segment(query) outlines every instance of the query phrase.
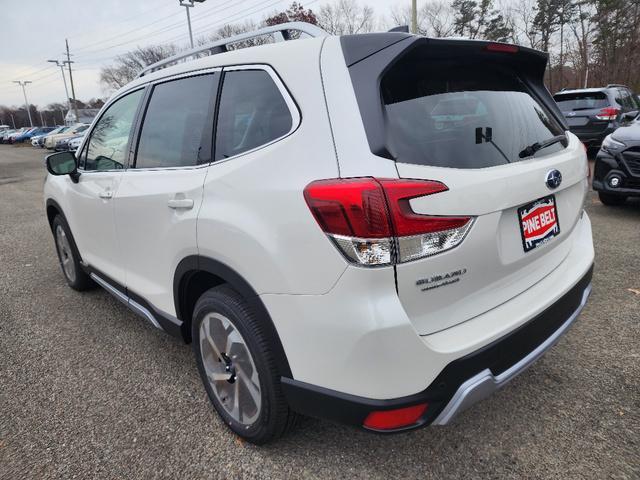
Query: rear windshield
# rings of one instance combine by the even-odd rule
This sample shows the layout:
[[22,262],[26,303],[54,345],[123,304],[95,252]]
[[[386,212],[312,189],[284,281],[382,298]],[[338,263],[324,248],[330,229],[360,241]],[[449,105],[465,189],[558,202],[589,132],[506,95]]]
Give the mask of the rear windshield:
[[[515,73],[507,68],[496,65],[434,59],[420,62],[402,60],[386,73],[381,82],[382,97],[385,106],[387,135],[395,157],[400,162],[443,167],[466,168],[483,168],[520,161],[520,154],[526,147],[564,133],[562,128],[543,105],[533,97]],[[558,143],[539,151],[536,155],[541,156],[562,150],[565,145]]]
[[580,93],[576,93],[558,94],[554,95],[554,99],[562,111],[575,111],[593,109],[600,109],[608,106],[609,104],[607,97],[603,92],[582,92]]

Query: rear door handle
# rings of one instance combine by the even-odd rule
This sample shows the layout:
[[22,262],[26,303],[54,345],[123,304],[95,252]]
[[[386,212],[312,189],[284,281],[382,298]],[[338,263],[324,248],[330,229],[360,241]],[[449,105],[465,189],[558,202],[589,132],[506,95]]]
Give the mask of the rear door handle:
[[181,198],[183,199],[172,199],[168,201],[168,207],[174,209],[192,209],[194,205],[194,201],[191,199],[185,198]]
[[110,190],[104,190],[98,193],[99,197],[103,199],[111,199],[113,196],[113,192]]

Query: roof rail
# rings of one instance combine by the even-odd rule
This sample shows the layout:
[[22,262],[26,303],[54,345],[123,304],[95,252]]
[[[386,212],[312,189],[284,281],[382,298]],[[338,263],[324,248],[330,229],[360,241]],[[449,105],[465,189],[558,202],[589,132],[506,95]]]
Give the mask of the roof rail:
[[208,55],[214,55],[228,51],[227,46],[236,43],[268,35],[274,36],[276,41],[292,40],[289,31],[297,31],[308,35],[311,37],[322,37],[330,35],[327,32],[315,25],[304,22],[289,22],[286,23],[265,27],[254,31],[246,32],[209,43],[190,49],[145,67],[138,74],[138,78],[157,70],[168,67],[181,61],[185,61],[191,57],[199,57],[204,53],[208,53]]
[[628,88],[627,86],[622,84],[618,84],[612,83],[607,85],[606,88],[621,87]]

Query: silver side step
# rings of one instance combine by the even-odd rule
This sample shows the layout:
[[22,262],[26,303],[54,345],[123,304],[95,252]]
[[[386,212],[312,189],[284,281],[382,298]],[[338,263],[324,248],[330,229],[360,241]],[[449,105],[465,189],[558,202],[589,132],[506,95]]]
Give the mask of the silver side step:
[[158,322],[150,311],[123,293],[118,290],[94,273],[90,273],[90,277],[98,284],[118,300],[127,306],[133,311],[147,320],[158,329],[163,330]]
[[486,369],[469,379],[461,385],[445,408],[433,422],[432,425],[445,425],[449,423],[460,413],[479,401],[489,396],[525,370],[538,359],[559,340],[577,318],[584,307],[593,287],[589,284],[583,293],[581,303],[565,323],[533,351],[500,375],[494,376],[490,370]]
[[302,22],[290,22],[273,26],[265,27],[254,31],[242,33],[187,50],[176,55],[172,56],[148,66],[140,71],[138,78],[152,72],[175,64],[181,61],[185,61],[191,58],[198,58],[202,56],[219,54],[228,51],[228,46],[244,41],[266,36],[273,36],[276,41],[291,40],[290,31],[296,31],[311,37],[322,37],[330,35],[325,31],[313,24]]

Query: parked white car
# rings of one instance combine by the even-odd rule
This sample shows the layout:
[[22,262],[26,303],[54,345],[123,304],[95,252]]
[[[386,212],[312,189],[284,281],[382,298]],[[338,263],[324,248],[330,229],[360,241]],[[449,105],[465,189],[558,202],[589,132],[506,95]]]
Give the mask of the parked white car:
[[36,146],[39,147],[44,148],[44,144],[46,137],[50,136],[57,135],[64,132],[70,128],[66,126],[59,126],[51,131],[44,134],[32,137],[31,142],[32,146]]
[[72,137],[77,135],[83,132],[88,129],[89,125],[87,124],[77,124],[60,133],[53,135],[48,135],[45,139],[44,146],[48,149],[54,149],[58,141],[64,139]]
[[[237,50],[184,62],[181,55],[152,66],[111,98],[94,122],[76,156],[68,152],[48,156],[44,198],[65,281],[78,291],[97,283],[157,327],[192,343],[203,384],[216,410],[235,433],[257,444],[275,439],[292,426],[298,413],[356,425],[370,431],[397,432],[431,424],[447,424],[462,410],[502,386],[542,355],[573,323],[590,295],[594,254],[590,221],[583,207],[588,185],[588,168],[584,147],[570,131],[542,81],[547,55],[529,48],[479,41],[430,39],[398,32],[334,37],[306,24],[287,24],[262,30],[255,35],[297,29],[317,37]],[[209,51],[235,39],[229,39],[202,48]]]

